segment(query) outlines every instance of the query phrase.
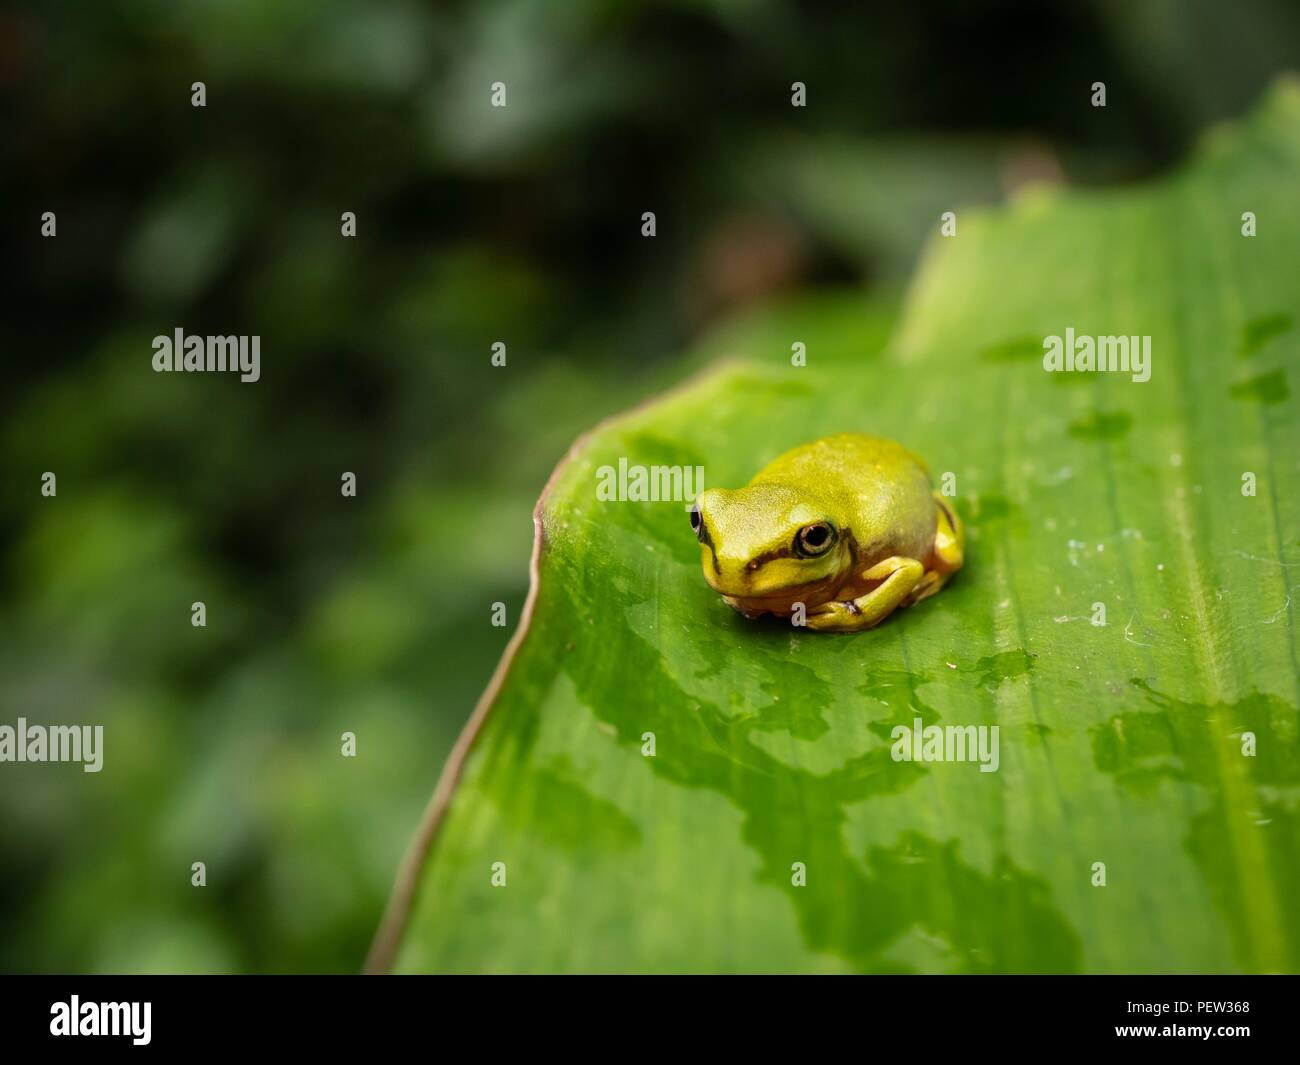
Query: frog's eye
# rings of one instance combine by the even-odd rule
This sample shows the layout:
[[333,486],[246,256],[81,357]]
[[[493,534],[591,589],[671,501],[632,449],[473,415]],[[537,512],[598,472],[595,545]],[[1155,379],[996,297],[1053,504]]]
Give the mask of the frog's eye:
[[816,557],[823,554],[834,544],[836,537],[836,530],[828,522],[819,522],[801,528],[796,535],[794,543],[794,550],[797,555],[807,558]]
[[699,506],[696,504],[691,507],[690,514],[690,522],[692,530],[696,533],[698,540],[703,541],[705,536],[704,525]]

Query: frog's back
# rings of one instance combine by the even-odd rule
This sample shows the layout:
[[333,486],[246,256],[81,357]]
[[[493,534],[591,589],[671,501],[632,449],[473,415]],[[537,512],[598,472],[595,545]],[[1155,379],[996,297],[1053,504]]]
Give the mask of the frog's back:
[[928,469],[921,459],[902,445],[888,439],[855,433],[842,433],[802,445],[778,457],[755,476],[750,484],[786,484],[812,491],[839,512],[829,515],[853,534],[868,560],[898,554],[925,559],[930,554],[936,520]]
[[920,458],[903,446],[891,440],[859,433],[841,433],[805,444],[788,451],[771,462],[752,479],[751,483],[838,483],[844,487],[857,487],[864,479],[888,477],[895,474],[906,474],[915,467],[928,476],[925,465]]

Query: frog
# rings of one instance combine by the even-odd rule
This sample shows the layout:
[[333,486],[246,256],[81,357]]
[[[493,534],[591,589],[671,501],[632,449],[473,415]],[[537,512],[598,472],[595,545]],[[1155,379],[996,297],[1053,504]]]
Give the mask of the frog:
[[798,446],[769,462],[741,489],[709,488],[699,493],[690,509],[690,524],[699,542],[704,580],[727,604],[749,619],[772,614],[817,632],[852,633],[874,628],[896,611],[937,594],[964,563],[965,529],[956,511],[933,486],[926,462],[901,444],[881,437],[847,431]]

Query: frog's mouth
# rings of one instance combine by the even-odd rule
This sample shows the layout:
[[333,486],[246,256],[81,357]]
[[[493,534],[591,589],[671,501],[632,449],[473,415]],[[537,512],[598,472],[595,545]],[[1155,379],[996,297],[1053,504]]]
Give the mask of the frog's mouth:
[[742,585],[738,586],[720,579],[705,568],[705,575],[707,583],[731,605],[748,613],[791,613],[795,603],[802,603],[806,607],[821,605],[833,598],[834,592],[840,581],[838,573],[832,573],[815,580],[781,588],[755,592]]

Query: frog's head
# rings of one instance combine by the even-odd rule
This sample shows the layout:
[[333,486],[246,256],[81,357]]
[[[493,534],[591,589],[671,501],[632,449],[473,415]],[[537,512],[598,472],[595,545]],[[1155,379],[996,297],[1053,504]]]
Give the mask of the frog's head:
[[701,545],[702,568],[707,582],[719,593],[754,611],[789,612],[796,601],[812,607],[828,600],[853,562],[848,538],[832,516],[832,508],[805,489],[764,483],[733,490],[711,489],[702,492],[690,514],[691,525]]

